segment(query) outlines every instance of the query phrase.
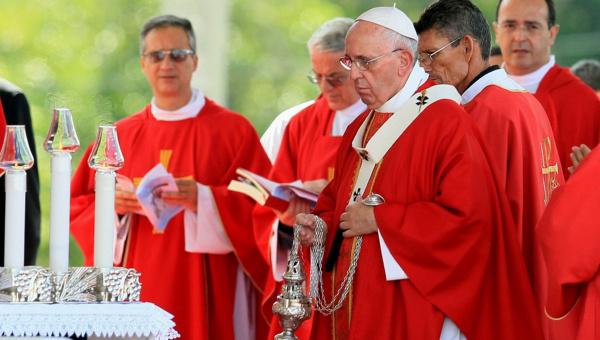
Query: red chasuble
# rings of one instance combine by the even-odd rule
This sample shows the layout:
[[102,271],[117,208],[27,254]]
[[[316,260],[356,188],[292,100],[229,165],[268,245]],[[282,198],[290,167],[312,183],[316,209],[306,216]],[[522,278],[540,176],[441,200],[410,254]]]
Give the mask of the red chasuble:
[[[244,117],[222,108],[209,99],[196,117],[178,121],[158,121],[152,115],[149,106],[140,112],[116,123],[126,166],[118,172],[137,182],[160,161],[176,178],[188,177],[211,188],[226,233],[234,248],[234,252],[222,255],[186,252],[184,248],[185,235],[183,213],[178,214],[169,223],[163,234],[155,232],[148,219],[140,215],[134,215],[124,257],[124,266],[134,268],[141,273],[142,289],[141,300],[155,303],[175,316],[176,328],[184,339],[202,340],[207,339],[233,339],[233,317],[236,276],[239,264],[257,287],[262,287],[268,273],[267,263],[262,260],[253,232],[251,216],[253,201],[246,196],[228,191],[226,186],[235,176],[235,169],[241,167],[265,176],[271,168],[254,129]],[[85,265],[91,265],[93,260],[94,196],[94,174],[85,161],[91,149],[87,150],[73,178],[71,190],[71,230],[85,256]]]
[[[393,257],[407,274],[408,279],[387,282],[377,233],[364,235],[356,273],[350,293],[341,310],[328,317],[316,313],[311,337],[315,339],[370,339],[439,339],[445,317],[450,318],[468,339],[542,339],[542,333],[534,300],[513,228],[510,211],[484,152],[480,135],[471,119],[458,104],[448,100],[441,100],[432,104],[419,115],[392,146],[379,165],[370,189],[386,198],[386,203],[374,208],[377,225]],[[351,145],[356,132],[369,115],[363,114],[349,127],[339,150],[334,179],[320,196],[315,212],[324,219],[328,226],[326,258],[339,225],[339,219],[350,197],[359,163],[359,157]],[[337,283],[349,268],[339,265],[344,256],[341,252],[333,274]],[[324,273],[324,285],[331,300],[331,276]],[[345,238],[341,247],[353,250],[353,238]]]
[[600,260],[600,220],[598,216],[598,210],[600,206],[600,150],[597,146],[584,161],[568,182],[555,192],[537,229],[541,241],[543,253],[547,263],[549,282],[549,292],[547,306],[547,314],[550,321],[550,333],[549,340],[569,339],[584,340],[600,339],[600,278],[599,274]]
[[[296,180],[307,181],[322,179],[331,180],[333,177],[335,161],[339,145],[342,141],[342,136],[332,136],[331,131],[336,112],[331,110],[325,97],[321,96],[314,103],[300,112],[291,120],[286,128],[277,157],[269,177],[278,182],[291,182]],[[266,318],[271,319],[271,336],[281,331],[277,319],[272,317],[271,308],[281,290],[281,284],[277,284],[271,274],[264,293],[263,312]],[[277,217],[269,208],[257,207],[255,214],[255,221],[260,214],[261,222],[254,222],[271,226],[276,221]],[[271,237],[270,233],[261,237],[267,240]],[[303,339],[302,332],[295,333]],[[308,327],[308,322],[304,322],[304,328]],[[264,231],[271,231],[266,228],[260,228]],[[268,254],[264,256],[271,258]]]
[[[0,146],[3,145],[5,134],[6,122],[5,115],[2,104],[0,101]],[[1,174],[3,172],[1,171],[0,171]]]
[[[553,129],[555,138],[559,151],[559,155],[563,169],[571,165],[570,154],[572,146],[585,144],[592,148],[600,142],[600,101],[592,89],[571,73],[570,69],[554,65],[542,80],[535,95],[545,109]],[[565,178],[570,177],[567,171]]]
[[563,175],[552,130],[544,110],[537,100],[509,78],[503,70],[497,70],[485,75],[463,94],[463,100],[469,100],[469,91],[484,88],[463,107],[472,116],[480,130],[488,148],[491,163],[508,198],[516,228],[516,234],[520,243],[531,283],[541,308],[546,295],[544,282],[545,272],[544,263],[535,234],[535,226],[540,219],[554,189],[564,182]]

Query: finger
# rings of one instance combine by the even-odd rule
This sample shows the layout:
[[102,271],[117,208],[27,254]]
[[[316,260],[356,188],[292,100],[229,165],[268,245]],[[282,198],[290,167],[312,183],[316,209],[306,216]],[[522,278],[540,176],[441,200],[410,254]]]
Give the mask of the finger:
[[577,157],[577,162],[580,163],[583,159],[584,157],[583,152],[581,148],[576,148],[578,149],[573,150],[573,154],[574,152],[576,159]]
[[576,156],[574,152],[571,152],[570,155],[571,162],[573,165],[577,165],[578,163],[577,157]]
[[569,166],[568,169],[569,173],[572,174],[574,173],[575,169],[575,167],[573,166]]
[[587,145],[583,144],[581,144],[580,148],[584,157],[588,155],[591,151],[591,150]]
[[340,216],[340,222],[344,222],[348,220],[349,220],[349,214],[347,212],[343,212]]
[[158,197],[159,197],[166,200],[167,199],[178,199],[185,196],[183,193],[179,192],[167,191],[162,191]]
[[307,227],[305,226],[311,227],[309,226],[313,226],[314,222],[314,216],[309,214],[302,213],[297,215],[296,216],[295,223]]
[[347,231],[343,232],[343,237],[348,238],[354,237],[358,235],[357,233],[356,233],[352,230],[345,230]]
[[350,223],[346,221],[345,222],[341,222],[339,226],[340,226],[340,229],[345,230],[351,229],[350,228]]

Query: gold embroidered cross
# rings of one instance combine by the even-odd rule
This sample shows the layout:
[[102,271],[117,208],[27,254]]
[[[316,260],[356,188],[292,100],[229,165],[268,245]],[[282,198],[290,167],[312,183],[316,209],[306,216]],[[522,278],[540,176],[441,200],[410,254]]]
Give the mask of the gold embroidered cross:
[[541,141],[542,163],[542,171],[544,186],[544,200],[545,204],[548,204],[553,190],[557,188],[559,184],[556,178],[559,172],[558,161],[551,165],[550,163],[552,158],[552,145],[550,137],[546,137]]

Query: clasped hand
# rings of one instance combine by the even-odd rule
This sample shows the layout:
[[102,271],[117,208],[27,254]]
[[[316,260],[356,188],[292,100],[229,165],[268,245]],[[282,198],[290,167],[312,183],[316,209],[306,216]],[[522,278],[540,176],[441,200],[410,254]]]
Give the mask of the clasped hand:
[[[378,230],[374,214],[373,207],[362,204],[362,199],[347,206],[345,211],[340,216],[340,229],[343,230],[343,236],[347,238],[373,233]],[[295,220],[295,224],[303,226],[300,232],[300,240],[303,245],[310,246],[313,244],[315,235],[315,222],[316,216],[311,214],[298,214]]]

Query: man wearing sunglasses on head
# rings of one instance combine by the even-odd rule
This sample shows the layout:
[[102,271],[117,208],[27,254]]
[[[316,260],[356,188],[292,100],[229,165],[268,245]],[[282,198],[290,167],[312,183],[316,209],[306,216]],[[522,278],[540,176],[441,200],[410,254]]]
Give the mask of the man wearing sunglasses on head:
[[533,95],[529,93],[509,77],[504,70],[496,66],[489,66],[491,37],[489,26],[480,10],[468,0],[440,0],[427,8],[415,26],[419,35],[419,62],[436,82],[455,86],[462,95],[462,103],[467,111],[476,122],[490,152],[490,158],[503,190],[507,195],[516,229],[512,231],[519,240],[532,286],[539,302],[541,317],[542,311],[544,272],[543,260],[535,234],[535,226],[541,217],[554,189],[564,182],[553,131],[543,108]]
[[[128,177],[135,184],[159,163],[175,177],[178,191],[162,191],[156,195],[163,203],[182,207],[183,211],[173,217],[164,230],[157,230],[143,213],[133,188],[118,183],[115,201],[116,211],[126,222],[117,229],[122,230],[124,246],[115,253],[118,264],[139,270],[143,286],[141,300],[155,303],[174,315],[175,326],[183,339],[201,340],[216,339],[253,339],[255,335],[254,303],[249,295],[259,295],[254,285],[262,287],[269,268],[262,260],[254,236],[251,217],[253,202],[244,195],[227,191],[227,184],[236,177],[235,168],[244,168],[264,176],[268,174],[270,164],[253,127],[243,116],[225,109],[203,95],[201,91],[191,87],[192,75],[198,65],[195,37],[191,24],[187,19],[166,15],[149,19],[141,33],[141,68],[152,90],[152,102],[139,112],[116,123],[125,164],[118,174]],[[71,229],[85,256],[86,264],[91,264],[93,253],[94,175],[83,161],[74,175],[72,187]]]
[[[279,182],[292,182],[300,179],[305,187],[319,193],[333,177],[336,154],[347,126],[361,113],[366,109],[366,105],[361,101],[350,77],[350,72],[340,65],[339,60],[344,55],[345,37],[354,20],[347,18],[334,18],[321,25],[312,35],[307,44],[313,70],[308,74],[308,80],[319,87],[320,96],[310,105],[293,116],[286,127],[269,178]],[[266,290],[266,301],[264,305],[264,311],[267,316],[271,315],[271,307],[275,297],[282,290],[278,284],[276,289],[275,280],[280,281],[287,262],[287,252],[290,246],[277,242],[278,233],[282,239],[289,233],[290,240],[295,216],[299,213],[308,213],[313,203],[299,197],[294,197],[286,211],[263,211],[270,208],[260,207],[255,215],[257,223],[272,225],[275,231],[270,252],[270,257],[273,267],[273,276],[269,286]],[[279,333],[277,320],[270,325],[274,333]],[[280,220],[284,225],[278,224]]]

